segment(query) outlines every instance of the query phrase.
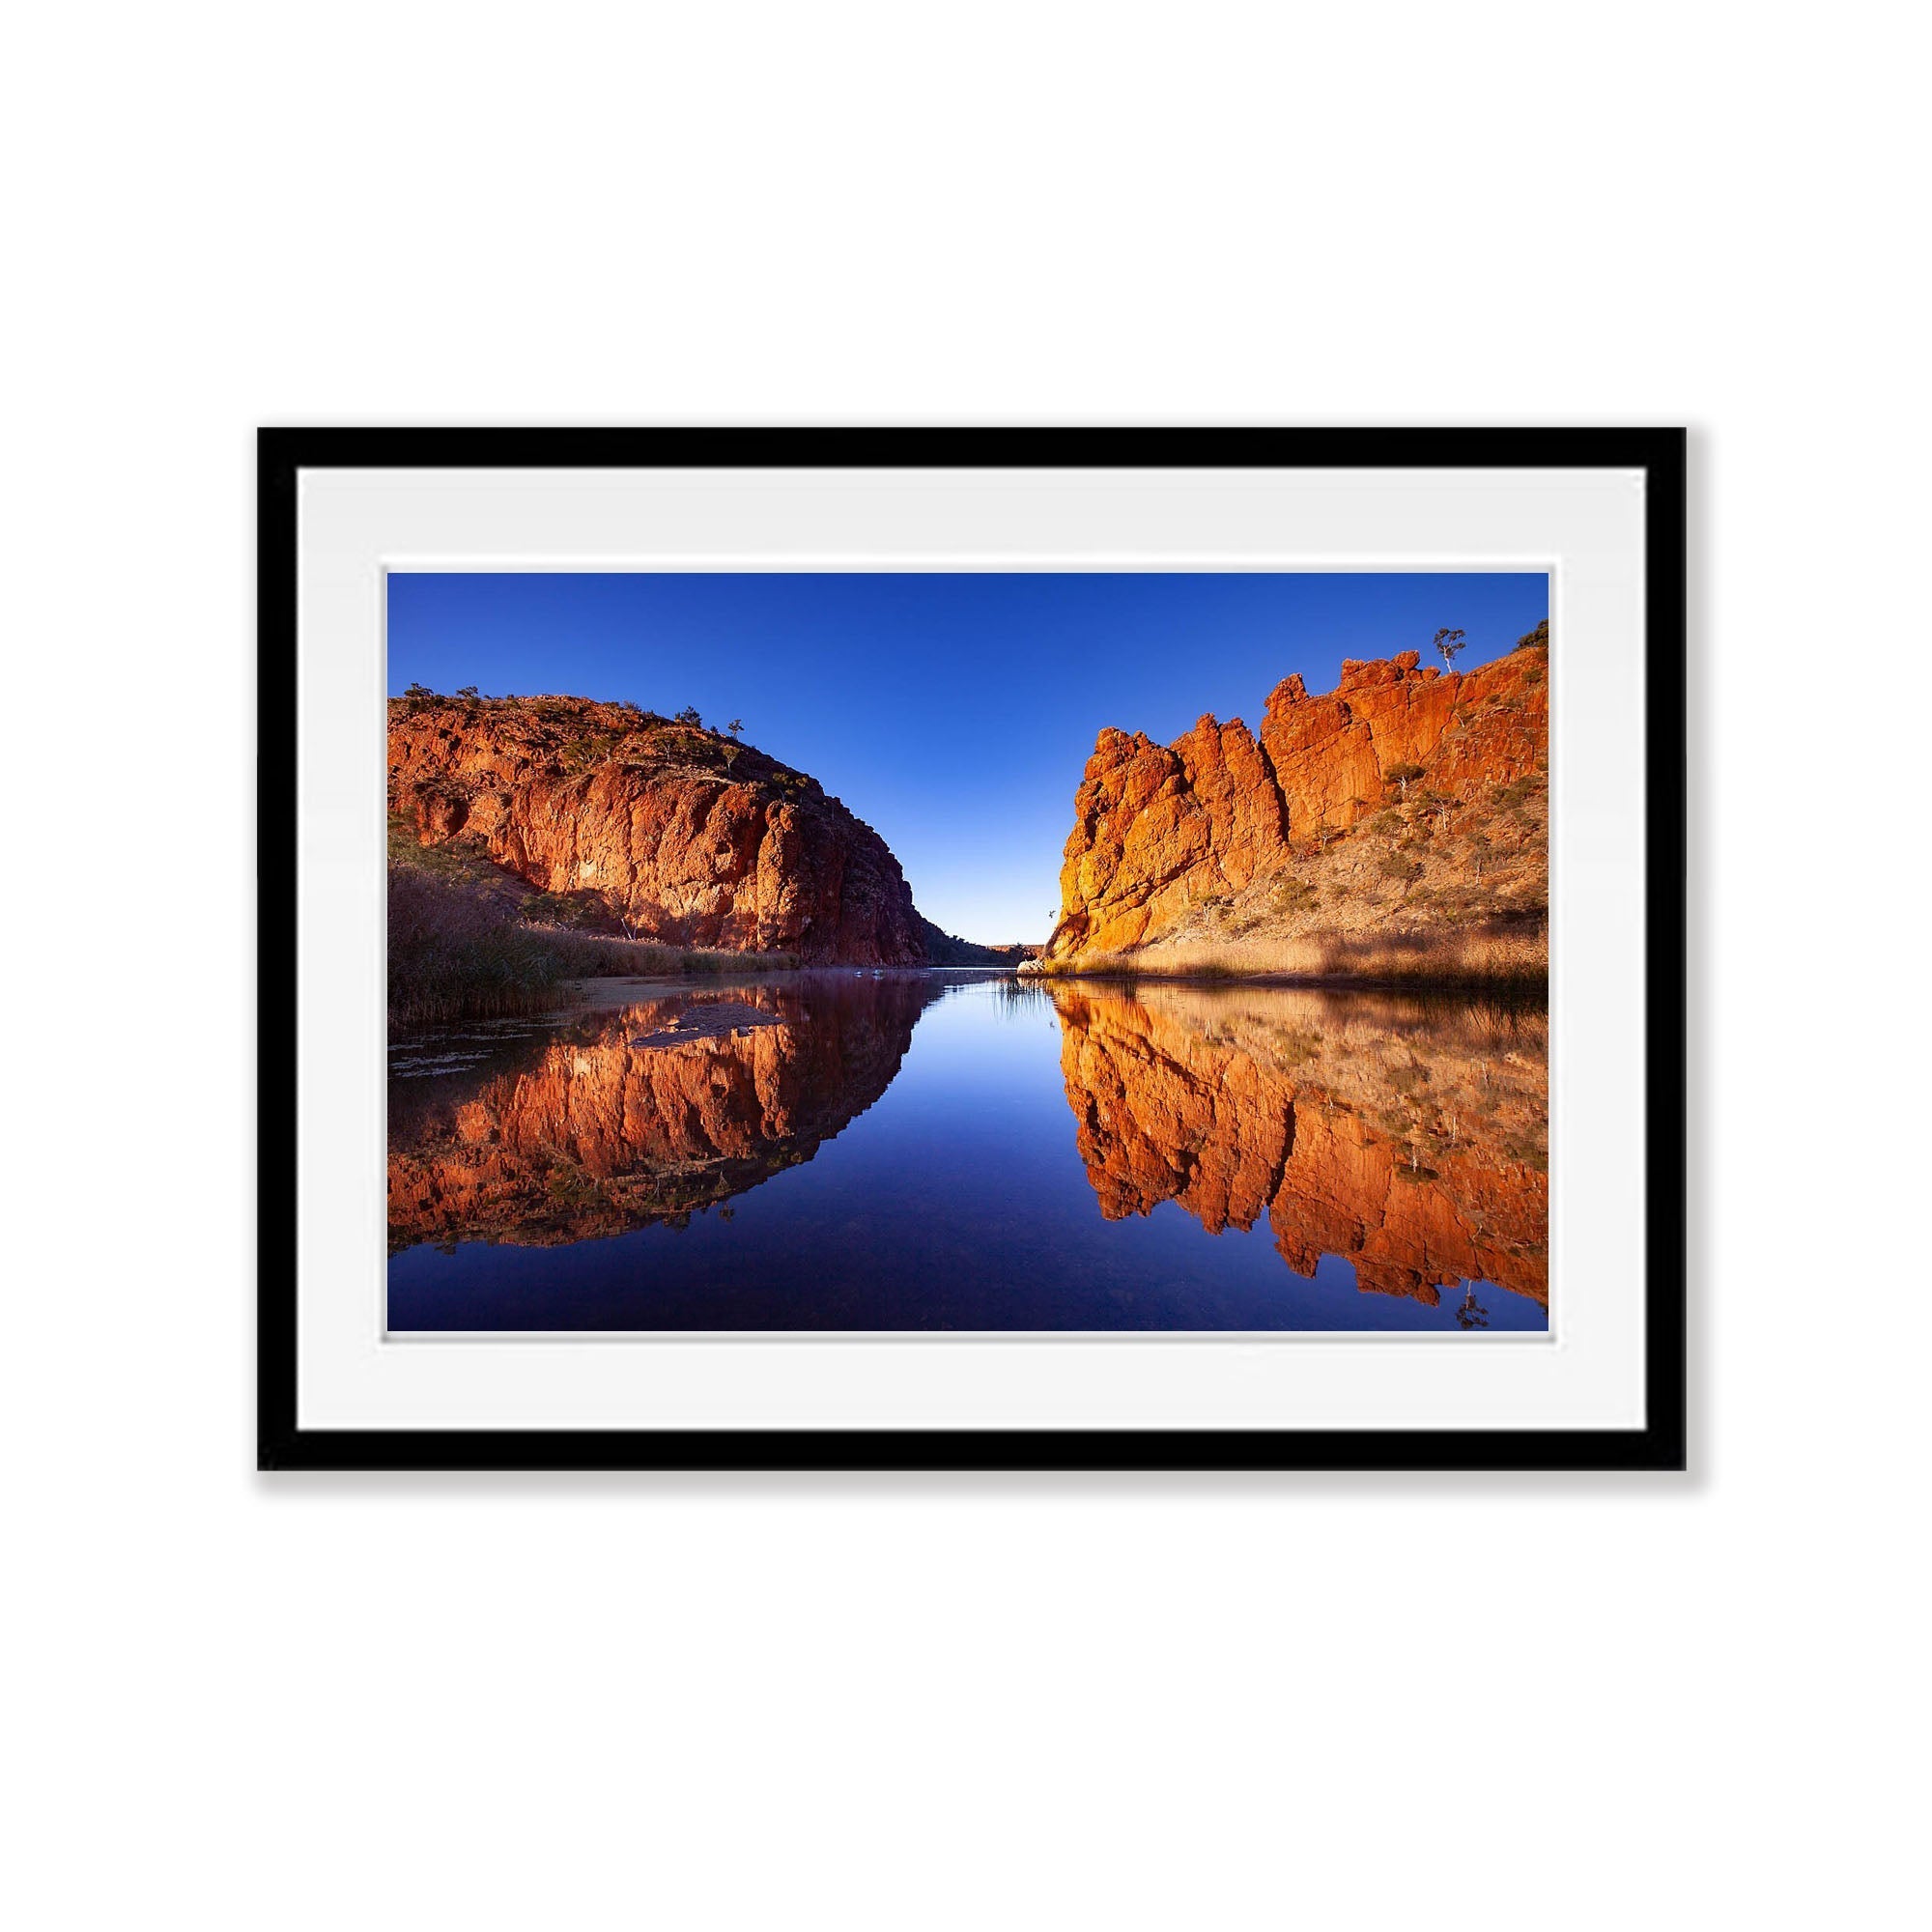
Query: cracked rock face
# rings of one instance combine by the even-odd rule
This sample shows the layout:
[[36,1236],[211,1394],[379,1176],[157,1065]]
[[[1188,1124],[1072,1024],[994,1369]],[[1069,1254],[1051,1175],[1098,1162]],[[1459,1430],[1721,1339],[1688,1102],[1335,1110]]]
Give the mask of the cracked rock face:
[[426,846],[460,839],[544,893],[592,895],[635,934],[678,946],[797,952],[806,962],[921,964],[926,952],[901,867],[880,837],[816,782],[749,746],[626,706],[561,697],[391,702],[388,730],[388,801]]
[[1388,661],[1345,663],[1337,691],[1311,697],[1298,675],[1289,676],[1269,695],[1259,734],[1237,719],[1223,724],[1207,715],[1167,748],[1113,727],[1102,729],[1075,797],[1075,822],[1064,852],[1061,913],[1048,956],[1121,952],[1152,943],[1182,924],[1204,901],[1241,894],[1258,879],[1286,868],[1296,848],[1353,826],[1388,802],[1393,773],[1419,767],[1421,784],[1470,809],[1462,823],[1476,826],[1494,788],[1540,772],[1548,746],[1547,653],[1527,648],[1464,674],[1421,668],[1413,651]]

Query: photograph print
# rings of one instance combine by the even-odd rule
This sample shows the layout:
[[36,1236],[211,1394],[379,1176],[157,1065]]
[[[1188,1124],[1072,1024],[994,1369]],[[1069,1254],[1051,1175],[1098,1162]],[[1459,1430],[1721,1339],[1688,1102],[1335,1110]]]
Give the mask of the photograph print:
[[1549,578],[1537,572],[482,573],[392,570],[386,579],[389,1334],[1439,1332],[1459,1346],[1548,1326]]

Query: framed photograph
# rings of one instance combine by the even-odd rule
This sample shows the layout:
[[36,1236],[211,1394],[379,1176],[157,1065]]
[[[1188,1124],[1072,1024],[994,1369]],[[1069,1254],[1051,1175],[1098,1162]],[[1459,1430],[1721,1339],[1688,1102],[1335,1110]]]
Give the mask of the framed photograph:
[[1684,1185],[1685,441],[1681,430],[270,430],[259,435],[261,901],[259,1459],[262,1468],[1683,1468],[1686,1455]]

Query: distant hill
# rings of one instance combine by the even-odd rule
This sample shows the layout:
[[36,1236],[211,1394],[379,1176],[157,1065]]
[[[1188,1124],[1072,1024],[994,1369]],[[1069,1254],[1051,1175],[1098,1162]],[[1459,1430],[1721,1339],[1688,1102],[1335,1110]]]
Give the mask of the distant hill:
[[1018,944],[999,945],[977,944],[946,933],[930,921],[916,915],[925,948],[927,962],[934,965],[956,966],[1016,967],[1022,958],[1037,952],[1040,949]]

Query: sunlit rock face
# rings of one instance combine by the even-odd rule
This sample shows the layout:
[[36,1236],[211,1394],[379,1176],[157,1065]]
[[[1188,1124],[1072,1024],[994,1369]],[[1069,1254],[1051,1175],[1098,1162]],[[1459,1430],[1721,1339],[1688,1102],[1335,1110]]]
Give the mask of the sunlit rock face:
[[921,963],[926,952],[901,867],[881,838],[813,781],[747,745],[625,706],[566,697],[465,702],[392,700],[388,727],[388,802],[426,845],[460,839],[545,893],[595,895],[638,935],[680,946],[794,952],[807,962]]
[[923,979],[890,979],[840,985],[837,1002],[823,999],[806,982],[649,998],[618,1009],[594,1012],[529,1047],[500,1046],[476,1067],[418,1075],[406,1048],[397,1052],[391,1093],[388,1203],[391,1252],[426,1241],[488,1239],[538,1246],[619,1234],[730,1199],[784,1168],[804,1162],[883,1094],[899,1067],[919,1013],[939,990]]
[[1061,913],[1046,953],[1051,959],[1123,952],[1159,942],[1209,901],[1233,899],[1289,867],[1295,852],[1381,810],[1393,798],[1391,773],[1421,771],[1414,783],[1452,803],[1463,837],[1484,829],[1497,787],[1537,776],[1545,767],[1548,740],[1547,651],[1523,649],[1465,674],[1421,668],[1415,651],[1383,662],[1346,662],[1335,693],[1311,696],[1298,674],[1284,679],[1269,696],[1260,730],[1208,717],[1165,748],[1142,734],[1103,728],[1074,798],[1074,824],[1064,850]]
[[1351,1261],[1360,1290],[1437,1301],[1444,1286],[1482,1279],[1548,1305],[1547,1018],[1495,1008],[1423,1009],[1413,1002],[1259,988],[1235,993],[1142,984],[1131,997],[1058,984],[1052,991],[1063,1030],[1061,1068],[1088,1178],[1108,1218],[1145,1213],[1175,1201],[1210,1232],[1253,1228],[1264,1212],[1284,1263],[1306,1278],[1324,1253]]

